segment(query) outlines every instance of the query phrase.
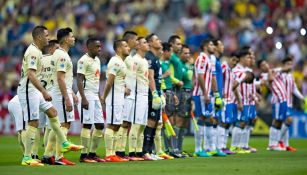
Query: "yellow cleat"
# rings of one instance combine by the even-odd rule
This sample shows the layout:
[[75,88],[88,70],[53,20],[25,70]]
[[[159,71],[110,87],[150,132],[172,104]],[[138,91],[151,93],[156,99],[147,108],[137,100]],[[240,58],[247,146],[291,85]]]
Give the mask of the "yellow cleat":
[[76,145],[70,142],[67,141],[63,143],[62,146],[61,152],[63,153],[71,151],[78,151],[84,148],[84,146],[80,145]]
[[30,158],[32,157],[25,156],[22,161],[21,165],[24,166],[43,166],[45,165],[41,163],[35,159]]

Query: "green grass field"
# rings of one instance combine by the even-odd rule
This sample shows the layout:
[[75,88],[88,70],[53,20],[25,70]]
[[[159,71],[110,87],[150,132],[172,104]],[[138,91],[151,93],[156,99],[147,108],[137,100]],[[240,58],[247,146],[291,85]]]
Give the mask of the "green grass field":
[[[219,157],[205,158],[191,158],[171,160],[166,160],[150,162],[141,162],[86,164],[81,164],[79,163],[75,166],[55,166],[33,167],[24,167],[20,165],[21,157],[22,159],[21,151],[17,142],[17,138],[10,136],[2,136],[0,139],[0,174],[3,175],[54,175],[63,174],[76,175],[92,175],[96,174],[113,175],[120,175],[171,174],[188,174],[192,175],[197,174],[203,174],[216,175],[220,174],[225,175],[239,174],[250,175],[260,175],[264,174],[277,175],[307,175],[307,140],[299,139],[295,139],[291,140],[292,145],[298,149],[298,151],[294,153],[290,152],[271,152],[265,150],[267,144],[268,138],[261,137],[257,138],[252,138],[250,142],[252,146],[256,147],[259,152],[255,154],[233,155],[223,158]],[[192,153],[194,149],[194,141],[192,137],[186,137],[184,147],[185,150]],[[65,156],[70,160],[78,162],[79,153],[69,153]],[[70,137],[70,139],[76,143],[78,143],[79,137]],[[99,154],[103,155],[103,147],[102,144],[99,150]],[[39,151],[42,152],[43,148]]]

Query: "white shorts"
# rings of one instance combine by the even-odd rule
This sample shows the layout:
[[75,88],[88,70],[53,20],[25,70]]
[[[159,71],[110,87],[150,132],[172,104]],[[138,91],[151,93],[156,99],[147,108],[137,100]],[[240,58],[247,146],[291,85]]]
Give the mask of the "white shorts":
[[[34,120],[39,120],[39,112],[42,111],[44,112],[51,108],[53,106],[52,103],[45,100],[40,92],[35,92],[37,93],[33,93],[27,98],[23,99],[19,98],[20,104],[24,114],[24,119],[25,121]],[[22,94],[20,95],[24,97],[24,94]],[[20,98],[19,94],[18,95]]]
[[81,98],[79,98],[78,111],[81,123],[84,124],[91,124],[100,123],[104,123],[102,107],[100,101],[98,100],[88,100],[89,103],[88,110],[81,108]]
[[40,110],[40,114],[38,115],[40,115],[38,128],[45,128],[43,127],[48,126],[49,129],[51,129],[51,128],[48,116],[47,115],[47,114],[41,111]]
[[133,117],[133,122],[134,124],[147,125],[148,115],[148,95],[137,95],[136,102],[135,115]]
[[107,105],[106,108],[106,116],[107,124],[111,124],[120,125],[124,122],[123,121],[124,105]]
[[10,115],[14,121],[15,125],[15,129],[17,133],[19,131],[21,130],[25,130],[26,128],[26,121],[24,121],[24,119],[21,106],[19,100],[18,96],[17,95],[9,101],[8,106],[8,110]]
[[[59,119],[60,123],[65,123],[75,121],[74,110],[70,111],[72,112],[67,112],[65,102],[63,96],[58,94],[52,94],[52,103],[57,111],[57,112]],[[72,105],[73,103],[73,101],[72,94],[68,94],[69,98],[71,102]]]
[[124,108],[123,121],[133,122],[135,107],[135,100],[130,98],[125,98]]

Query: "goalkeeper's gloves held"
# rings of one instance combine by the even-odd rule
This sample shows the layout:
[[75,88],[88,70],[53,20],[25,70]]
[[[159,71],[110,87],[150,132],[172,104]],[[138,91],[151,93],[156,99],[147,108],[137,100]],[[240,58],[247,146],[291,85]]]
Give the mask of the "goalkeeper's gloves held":
[[152,96],[153,98],[152,103],[152,107],[155,111],[156,110],[160,109],[162,104],[161,99],[159,96],[157,91],[156,90],[152,92]]

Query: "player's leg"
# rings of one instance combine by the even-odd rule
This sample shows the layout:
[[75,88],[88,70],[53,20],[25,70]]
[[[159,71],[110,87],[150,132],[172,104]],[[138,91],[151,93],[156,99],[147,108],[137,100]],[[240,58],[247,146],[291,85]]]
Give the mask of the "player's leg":
[[[172,125],[173,123],[174,125],[174,118],[175,106],[174,95],[172,91],[171,90],[167,90],[165,91],[166,101],[165,112],[169,119]],[[163,128],[163,135],[165,150],[168,154],[173,147],[171,141],[171,137],[168,137],[165,133],[165,128]]]
[[292,114],[293,116],[293,112],[291,107],[287,107],[287,117],[285,121],[283,122],[281,130],[281,134],[280,147],[287,150],[288,151],[292,151],[292,152],[296,151],[296,149],[290,146],[289,143],[289,128],[291,125],[293,121]]
[[223,109],[226,109],[222,111],[221,125],[219,127],[219,132],[218,130],[220,140],[220,144],[219,149],[222,149],[223,152],[227,154],[234,154],[228,149],[227,148],[227,144],[229,133],[229,128],[232,123],[233,115],[233,104],[226,104],[225,108]]
[[273,104],[272,109],[273,120],[272,125],[270,128],[269,143],[268,151],[269,150],[276,150],[278,151],[283,150],[279,147],[279,143],[281,136],[281,129],[283,118],[284,113],[285,113],[286,116],[286,112],[283,111],[285,110],[284,107],[284,103],[275,103],[277,104]]

